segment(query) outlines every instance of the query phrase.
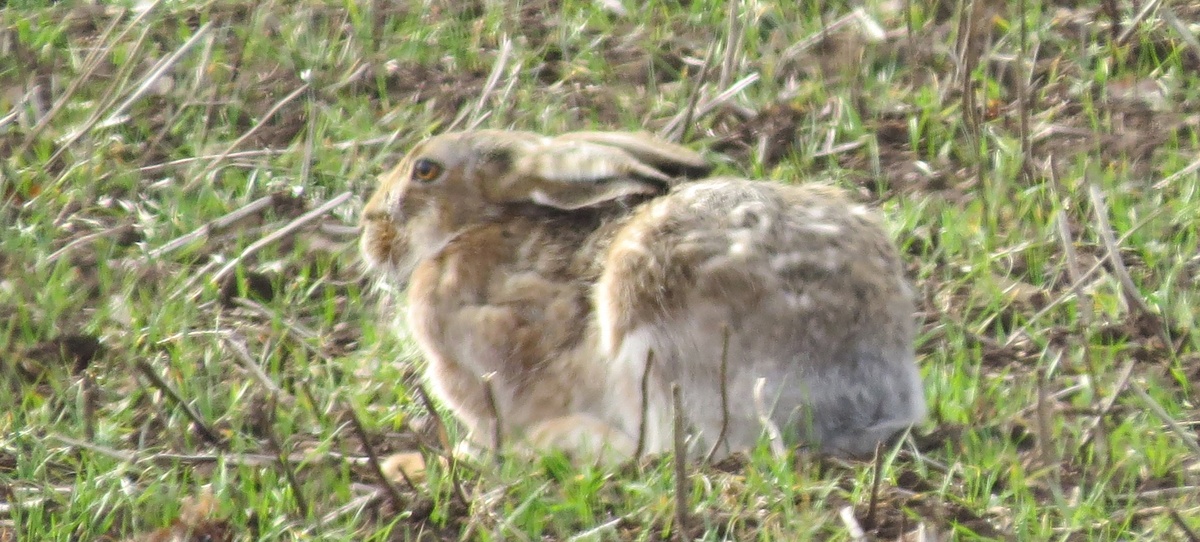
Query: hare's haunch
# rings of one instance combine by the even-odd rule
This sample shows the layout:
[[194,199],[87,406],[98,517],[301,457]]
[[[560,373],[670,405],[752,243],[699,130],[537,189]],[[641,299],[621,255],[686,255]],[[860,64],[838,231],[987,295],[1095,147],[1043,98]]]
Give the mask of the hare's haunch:
[[469,429],[475,442],[489,445],[498,431],[509,442],[581,452],[604,450],[620,458],[633,454],[640,435],[649,453],[671,448],[671,384],[678,383],[695,450],[734,451],[752,447],[765,431],[760,412],[788,439],[834,453],[861,455],[923,417],[926,403],[913,352],[913,306],[896,249],[872,212],[830,187],[727,178],[688,180],[708,173],[708,165],[694,152],[641,134],[581,132],[550,138],[523,132],[479,131],[439,135],[417,145],[382,181],[363,211],[362,251],[368,264],[386,280],[408,285],[408,328],[428,359],[427,377],[435,393]]

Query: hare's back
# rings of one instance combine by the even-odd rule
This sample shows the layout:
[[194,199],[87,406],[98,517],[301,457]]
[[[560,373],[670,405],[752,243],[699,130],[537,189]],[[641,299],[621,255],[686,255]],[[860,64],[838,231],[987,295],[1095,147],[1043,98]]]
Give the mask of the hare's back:
[[615,238],[609,251],[598,291],[602,333],[611,348],[626,334],[645,326],[701,327],[689,332],[718,337],[723,326],[754,334],[761,345],[775,345],[779,349],[819,354],[822,349],[841,349],[862,341],[903,345],[910,340],[912,308],[896,249],[870,209],[847,199],[839,189],[821,185],[791,186],[773,182],[721,178],[685,184],[639,209]]
[[[595,295],[601,344],[615,366],[637,375],[653,351],[655,372],[663,382],[680,382],[690,422],[712,437],[730,417],[728,443],[736,448],[752,446],[761,432],[749,398],[760,392],[765,403],[775,405],[771,417],[779,427],[796,427],[791,434],[833,452],[868,453],[880,440],[920,419],[925,411],[920,380],[913,358],[913,306],[895,247],[870,210],[845,198],[839,190],[815,185],[797,186],[733,179],[716,179],[686,184],[639,209],[612,242]],[[726,410],[718,400],[724,388],[736,401]],[[728,362],[726,384],[721,382],[723,358]]]

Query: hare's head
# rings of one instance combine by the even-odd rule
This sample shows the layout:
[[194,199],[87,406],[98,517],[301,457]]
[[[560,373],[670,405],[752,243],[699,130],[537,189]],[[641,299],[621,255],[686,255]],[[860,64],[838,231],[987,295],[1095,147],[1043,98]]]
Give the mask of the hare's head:
[[363,209],[361,249],[370,267],[383,268],[405,280],[415,263],[434,254],[464,229],[477,224],[494,221],[532,206],[571,211],[600,205],[630,196],[651,196],[665,192],[678,176],[701,176],[710,169],[701,156],[685,148],[633,133],[579,132],[549,138],[528,132],[476,131],[443,134],[418,143],[396,167],[382,177],[378,187]]

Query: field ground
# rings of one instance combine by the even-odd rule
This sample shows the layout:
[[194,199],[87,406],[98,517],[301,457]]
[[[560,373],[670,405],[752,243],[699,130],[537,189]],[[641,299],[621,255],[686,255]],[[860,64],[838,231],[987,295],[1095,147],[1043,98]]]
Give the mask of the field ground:
[[[139,2],[134,8],[9,2],[0,24],[0,540],[166,540],[191,529],[191,540],[657,540],[691,538],[710,540],[1197,540],[1200,524],[1200,106],[1200,5],[1194,1],[980,0],[827,2],[607,1],[450,2],[209,2]],[[919,350],[931,408],[930,419],[876,462],[851,462],[766,450],[713,465],[687,466],[685,507],[675,509],[676,481],[670,457],[649,458],[615,472],[570,467],[563,458],[442,465],[436,418],[414,391],[421,355],[388,328],[396,309],[373,289],[355,250],[356,210],[380,173],[413,143],[432,133],[474,125],[552,132],[586,128],[651,130],[704,150],[723,172],[790,182],[832,181],[883,209],[921,296]],[[432,467],[411,483],[381,484],[364,444],[378,456],[419,449]]]

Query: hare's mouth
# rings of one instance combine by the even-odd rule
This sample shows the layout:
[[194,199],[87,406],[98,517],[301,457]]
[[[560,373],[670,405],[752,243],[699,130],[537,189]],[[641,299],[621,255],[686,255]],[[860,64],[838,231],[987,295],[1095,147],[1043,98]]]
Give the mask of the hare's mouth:
[[397,230],[383,221],[377,220],[364,221],[363,229],[360,240],[360,250],[363,259],[369,271],[384,274],[389,278],[402,284],[406,283],[412,266],[409,262],[408,251],[401,246],[406,243],[403,237]]
[[400,287],[407,285],[411,275],[421,262],[438,255],[457,235],[443,230],[435,221],[426,219],[428,215],[422,215],[398,225],[388,217],[376,216],[369,216],[364,219],[360,243],[360,251],[369,271]]

